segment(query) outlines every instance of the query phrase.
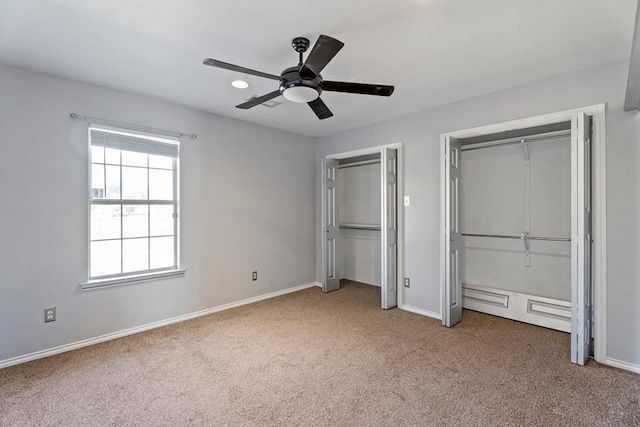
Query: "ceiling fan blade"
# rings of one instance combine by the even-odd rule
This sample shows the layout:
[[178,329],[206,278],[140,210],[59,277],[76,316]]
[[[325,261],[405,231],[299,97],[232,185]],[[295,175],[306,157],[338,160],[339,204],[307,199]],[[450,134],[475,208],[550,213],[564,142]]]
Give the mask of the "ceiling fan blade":
[[303,72],[305,68],[306,68],[311,70],[315,75],[319,75],[324,68],[345,44],[340,41],[325,35],[320,35],[314,46],[308,56],[302,68]]
[[308,102],[308,104],[320,120],[325,119],[333,116],[333,113],[329,109],[325,103],[318,97],[315,100]]
[[251,99],[244,103],[237,105],[236,108],[244,109],[248,109],[255,106],[259,105],[276,97],[282,94],[279,90],[275,91],[262,96]]
[[280,80],[280,77],[272,74],[265,73],[258,71],[239,66],[224,62],[209,58],[207,58],[202,62],[206,65],[238,72],[252,75],[271,79],[276,80]]
[[328,81],[325,80],[322,85],[323,92],[324,91],[343,92],[360,94],[384,96],[390,96],[394,90],[394,86],[350,82]]

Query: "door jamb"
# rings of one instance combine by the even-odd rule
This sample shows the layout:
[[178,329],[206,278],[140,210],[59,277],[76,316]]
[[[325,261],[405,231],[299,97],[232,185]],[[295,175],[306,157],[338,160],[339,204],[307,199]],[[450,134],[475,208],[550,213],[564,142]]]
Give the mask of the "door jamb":
[[404,192],[404,171],[403,148],[402,142],[395,143],[350,151],[346,152],[336,153],[325,156],[322,162],[323,166],[322,175],[322,201],[321,199],[322,213],[321,234],[323,239],[322,242],[322,255],[321,259],[323,274],[322,276],[323,284],[326,280],[326,243],[324,238],[326,221],[324,178],[325,171],[324,166],[326,159],[344,159],[364,155],[381,153],[383,149],[388,148],[397,150],[396,202],[397,210],[397,255],[396,284],[398,293],[397,296],[398,299],[397,304],[398,308],[402,308],[404,297],[404,288],[403,284],[404,272],[404,206],[403,202]]
[[445,244],[445,235],[444,230],[445,220],[444,191],[442,191],[447,163],[444,159],[445,153],[445,140],[447,136],[463,138],[519,129],[570,121],[576,113],[583,112],[592,117],[592,208],[593,260],[592,265],[593,307],[594,321],[593,325],[594,345],[594,359],[599,362],[606,363],[607,335],[607,308],[606,304],[607,286],[606,229],[606,151],[605,119],[607,104],[603,103],[569,110],[462,130],[453,132],[444,133],[440,135],[441,169],[440,173],[441,185],[441,198],[440,268],[440,288],[441,316],[444,310],[442,303],[445,290],[444,252]]

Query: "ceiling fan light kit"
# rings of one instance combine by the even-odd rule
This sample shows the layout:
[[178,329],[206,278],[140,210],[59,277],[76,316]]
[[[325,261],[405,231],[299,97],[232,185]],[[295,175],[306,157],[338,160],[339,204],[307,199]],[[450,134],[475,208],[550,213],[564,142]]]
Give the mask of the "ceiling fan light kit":
[[314,100],[319,97],[319,93],[316,89],[306,86],[301,85],[297,86],[291,86],[287,88],[281,88],[281,92],[284,98],[292,102],[299,103],[307,103]]
[[213,59],[206,59],[202,62],[207,65],[279,81],[279,89],[263,96],[253,98],[242,104],[238,104],[235,108],[246,109],[259,105],[280,95],[291,102],[300,103],[307,103],[319,119],[325,119],[334,115],[319,97],[323,91],[329,91],[382,96],[391,96],[395,87],[387,85],[377,85],[355,82],[324,81],[320,73],[345,44],[338,40],[325,35],[320,35],[308,56],[305,62],[303,62],[303,54],[310,45],[309,39],[302,37],[297,37],[292,40],[292,46],[299,55],[299,63],[295,66],[287,68],[278,76],[242,67]]

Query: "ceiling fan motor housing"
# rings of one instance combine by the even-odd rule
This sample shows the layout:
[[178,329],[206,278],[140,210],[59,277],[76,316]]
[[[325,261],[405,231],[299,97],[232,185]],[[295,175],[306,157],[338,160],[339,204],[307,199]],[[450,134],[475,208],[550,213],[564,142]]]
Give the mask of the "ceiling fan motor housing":
[[294,102],[309,102],[317,98],[322,92],[322,78],[318,75],[314,76],[313,78],[303,77],[300,72],[300,66],[294,66],[286,69],[281,73],[280,80],[280,91],[285,98]]

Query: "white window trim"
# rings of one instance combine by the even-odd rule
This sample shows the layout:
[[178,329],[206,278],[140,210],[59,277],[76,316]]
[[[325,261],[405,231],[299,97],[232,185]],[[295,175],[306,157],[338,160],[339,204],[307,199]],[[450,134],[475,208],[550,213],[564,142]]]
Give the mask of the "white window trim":
[[[177,216],[175,226],[175,255],[176,267],[164,270],[138,273],[126,274],[110,277],[90,279],[85,282],[78,284],[82,290],[92,290],[138,283],[148,281],[174,277],[182,277],[186,274],[186,269],[181,268],[179,244],[180,239],[179,212],[180,207],[179,196],[179,163],[176,163],[174,169],[175,191],[177,192],[175,196],[176,214]],[[180,140],[171,135],[153,134],[136,130],[131,130],[124,127],[117,127],[90,122],[88,127],[89,141],[89,150],[91,145],[91,138],[90,134],[92,129],[110,131],[127,135],[147,137],[152,140],[156,139],[162,141],[168,140],[173,141]],[[91,152],[89,151],[89,174],[91,174]],[[90,248],[91,238],[91,233],[88,229],[88,243]],[[91,195],[89,194],[88,206],[92,205]],[[91,184],[91,178],[89,178],[89,184]]]
[[103,279],[90,280],[79,285],[84,290],[91,290],[124,285],[165,278],[174,277],[183,277],[186,272],[185,268],[166,271],[147,273]]

